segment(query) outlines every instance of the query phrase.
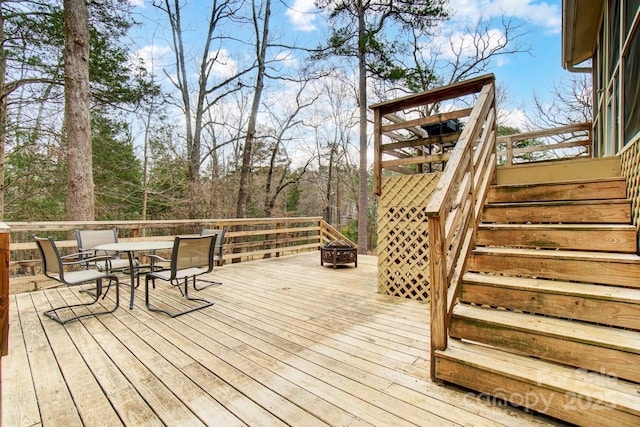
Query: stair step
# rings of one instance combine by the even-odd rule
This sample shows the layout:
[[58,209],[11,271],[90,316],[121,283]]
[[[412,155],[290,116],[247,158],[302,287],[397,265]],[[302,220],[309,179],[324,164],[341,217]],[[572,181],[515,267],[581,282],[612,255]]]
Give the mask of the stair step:
[[472,252],[468,262],[468,271],[500,274],[527,277],[563,280],[640,288],[640,256],[633,254],[555,250],[542,250],[509,248],[477,247]]
[[513,405],[523,406],[576,425],[589,426],[613,425],[618,426],[640,426],[640,389],[638,385],[597,373],[588,372],[524,356],[517,355],[457,340],[450,340],[447,350],[435,352],[435,367],[438,378],[481,392],[484,399],[489,396],[510,401]]
[[631,202],[626,199],[617,199],[613,200],[567,201],[541,202],[503,203],[486,204],[482,216],[482,221],[486,223],[594,223],[631,224]]
[[459,304],[454,308],[450,332],[450,336],[476,342],[513,352],[597,372],[601,372],[631,381],[640,381],[640,372],[637,368],[640,363],[640,335],[635,331],[620,329],[544,316]]
[[616,157],[575,159],[526,165],[503,166],[496,169],[496,183],[500,185],[536,183],[547,182],[561,182],[581,180],[588,180],[622,176],[622,171],[620,157]]
[[635,289],[551,280],[522,278],[472,273],[466,273],[459,297],[461,302],[492,306],[589,322],[636,330],[640,330],[640,292]]
[[593,224],[480,224],[477,233],[477,245],[557,249],[601,251],[606,251],[626,253],[637,253],[637,234],[634,226],[623,224],[598,225]]
[[627,195],[626,181],[624,177],[614,177],[591,180],[583,180],[562,182],[518,184],[504,185],[495,185],[490,188],[487,198],[487,203],[507,203],[520,202],[572,200],[617,199],[625,199]]

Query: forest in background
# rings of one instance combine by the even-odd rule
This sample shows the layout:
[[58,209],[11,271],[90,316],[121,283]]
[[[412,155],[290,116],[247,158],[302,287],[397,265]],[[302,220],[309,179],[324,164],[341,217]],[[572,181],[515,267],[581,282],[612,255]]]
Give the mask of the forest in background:
[[[490,71],[493,61],[500,56],[527,53],[528,47],[521,41],[528,28],[503,16],[501,22],[479,21],[467,28],[467,44],[451,45],[454,56],[426,48],[439,22],[447,19],[446,2],[420,0],[420,11],[412,0],[393,2],[401,19],[384,23],[384,11],[365,1],[319,1],[335,30],[328,39],[308,46],[286,40],[272,26],[274,6],[269,1],[217,0],[204,12],[208,24],[200,28],[197,44],[185,44],[189,26],[181,14],[189,5],[182,0],[153,1],[173,46],[164,69],[134,54],[129,35],[138,26],[128,0],[89,0],[92,167],[96,220],[115,220],[303,216],[321,216],[356,240],[361,178],[371,176],[368,163],[362,175],[361,115],[362,87],[358,72],[358,47],[365,65],[367,104],[460,81]],[[2,187],[2,221],[51,221],[67,219],[67,145],[64,118],[64,13],[62,1],[1,1],[0,96]],[[589,120],[590,102],[583,99],[591,84],[583,78],[556,88],[560,111],[569,111],[568,116],[550,115],[548,106],[541,106],[537,124],[542,127]],[[368,190],[366,212],[370,248],[375,235],[375,198]],[[363,33],[352,30],[360,18],[366,19]],[[493,29],[497,26],[503,29],[498,37]],[[430,25],[416,25],[419,19]]]

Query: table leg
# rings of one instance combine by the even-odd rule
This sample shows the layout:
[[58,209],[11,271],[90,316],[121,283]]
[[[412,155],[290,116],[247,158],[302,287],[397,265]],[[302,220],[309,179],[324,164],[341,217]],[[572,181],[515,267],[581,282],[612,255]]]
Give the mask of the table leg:
[[135,278],[136,272],[134,269],[134,255],[133,251],[127,251],[129,263],[130,271],[130,280],[131,280],[130,284],[131,288],[130,297],[130,309],[132,309],[134,304],[135,282]]

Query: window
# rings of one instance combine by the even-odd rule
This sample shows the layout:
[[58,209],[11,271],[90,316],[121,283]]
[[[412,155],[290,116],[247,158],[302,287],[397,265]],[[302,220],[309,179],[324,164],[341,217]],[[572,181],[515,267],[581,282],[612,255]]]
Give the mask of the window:
[[623,102],[624,120],[624,141],[625,145],[630,142],[640,130],[640,31],[637,27],[628,45],[627,52],[624,58],[624,98]]
[[614,0],[610,2],[609,10],[608,21],[609,59],[609,77],[612,77],[620,56],[620,0]]
[[627,0],[625,3],[625,34],[629,34],[635,16],[640,8],[640,0]]

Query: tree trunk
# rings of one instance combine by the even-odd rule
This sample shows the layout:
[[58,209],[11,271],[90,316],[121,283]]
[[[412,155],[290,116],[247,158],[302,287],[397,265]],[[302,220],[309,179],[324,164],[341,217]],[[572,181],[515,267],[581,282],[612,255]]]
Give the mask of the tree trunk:
[[358,61],[359,83],[359,191],[358,214],[358,252],[365,255],[368,251],[367,244],[368,199],[367,148],[367,96],[366,73],[366,62],[365,25],[364,8],[361,0],[358,1]]
[[5,182],[4,178],[5,172],[5,151],[6,133],[7,105],[6,98],[8,95],[5,88],[5,77],[7,60],[5,51],[4,50],[4,17],[2,9],[0,7],[0,221],[4,221],[4,204]]
[[264,86],[265,73],[266,67],[265,62],[268,43],[268,34],[270,14],[270,5],[271,1],[267,0],[265,4],[265,12],[262,33],[260,33],[258,25],[258,15],[256,8],[255,1],[252,1],[254,26],[256,35],[256,50],[258,66],[255,89],[242,156],[242,164],[239,187],[236,214],[237,219],[246,217],[246,211],[248,195],[248,180],[251,167],[252,157],[252,149],[255,136],[258,111]]
[[89,101],[89,37],[87,4],[85,0],[64,0],[65,38],[64,63],[65,77],[65,124],[67,140],[67,190],[66,211],[67,221],[95,220],[94,205],[94,188],[92,172],[92,151],[91,128]]

